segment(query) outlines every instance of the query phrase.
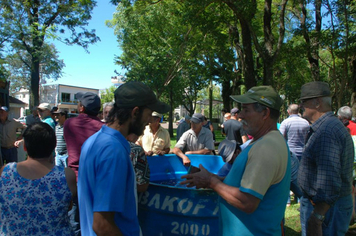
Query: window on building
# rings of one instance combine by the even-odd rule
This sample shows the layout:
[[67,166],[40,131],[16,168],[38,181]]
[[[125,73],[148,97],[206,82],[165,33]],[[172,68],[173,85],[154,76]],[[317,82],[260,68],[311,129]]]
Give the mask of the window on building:
[[70,93],[63,93],[62,92],[61,97],[62,102],[70,102]]

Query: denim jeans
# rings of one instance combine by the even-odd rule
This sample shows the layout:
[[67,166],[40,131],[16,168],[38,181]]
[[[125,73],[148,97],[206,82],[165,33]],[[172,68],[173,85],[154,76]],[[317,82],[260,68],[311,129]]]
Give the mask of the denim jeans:
[[55,158],[55,165],[60,166],[66,168],[68,166],[68,162],[67,157],[68,159],[68,154],[62,155],[57,154]]
[[[350,195],[343,197],[339,198],[335,203],[327,212],[325,216],[325,220],[323,222],[322,226],[323,236],[344,236],[348,230],[352,214],[352,210],[353,206],[351,193]],[[313,210],[313,207],[311,203],[308,198],[303,196],[300,202],[300,218],[302,229],[302,236],[306,236],[307,228],[307,222]]]
[[1,148],[2,156],[2,161],[8,163],[13,162],[17,162],[18,160],[17,148],[15,147],[11,148],[8,149],[6,148]]
[[68,213],[69,218],[71,226],[74,232],[74,234],[75,236],[79,236],[81,235],[80,226],[79,212],[78,197],[76,196],[73,200],[73,204],[72,208]]

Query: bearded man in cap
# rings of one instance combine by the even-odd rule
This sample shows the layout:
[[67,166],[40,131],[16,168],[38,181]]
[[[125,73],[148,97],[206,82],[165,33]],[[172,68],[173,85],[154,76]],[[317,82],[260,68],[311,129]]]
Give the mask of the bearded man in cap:
[[[63,127],[63,135],[67,146],[68,158],[68,165],[75,173],[78,180],[78,170],[79,166],[81,149],[84,142],[91,136],[98,131],[99,131],[103,124],[97,116],[99,112],[101,107],[101,103],[100,99],[97,94],[90,92],[84,93],[77,93],[76,98],[78,102],[77,108],[80,114],[76,117],[72,118],[66,120]],[[73,206],[69,213],[71,224],[76,236],[80,235],[79,209],[78,206],[78,198],[75,198],[73,202]]]
[[136,143],[136,144],[142,146],[147,156],[168,154],[170,150],[170,137],[169,132],[160,125],[160,121],[162,117],[162,114],[158,113],[159,112],[154,111],[151,118],[149,123],[146,127],[142,136],[140,136]]
[[289,193],[290,181],[290,155],[285,139],[277,129],[277,122],[282,104],[282,100],[277,92],[270,86],[258,86],[250,89],[243,95],[231,95],[232,99],[242,104],[242,112],[239,114],[245,129],[247,133],[253,136],[253,140],[239,155],[235,160],[229,172],[225,178],[220,177],[209,172],[200,164],[201,171],[194,174],[189,174],[181,177],[187,179],[180,184],[185,184],[189,187],[195,186],[198,188],[211,188],[219,194],[220,222],[219,220],[220,235],[282,235],[281,228],[281,224],[284,214]]
[[130,145],[126,139],[129,134],[141,135],[150,118],[153,111],[164,113],[170,110],[169,106],[157,100],[156,96],[149,87],[140,82],[127,82],[119,87],[115,92],[115,103],[107,118],[107,125],[103,126],[99,131],[88,139],[83,145],[80,160],[78,184],[78,191],[80,202],[80,218],[83,235],[87,236],[96,235],[140,235],[140,229],[137,216],[137,202],[135,174],[130,158]]
[[351,195],[352,175],[354,152],[353,142],[350,135],[345,127],[342,123],[333,113],[331,107],[331,94],[328,83],[315,81],[303,85],[301,89],[301,107],[303,111],[303,116],[312,124],[307,135],[306,142],[301,159],[298,176],[298,182],[303,193],[301,200],[300,214],[302,229],[302,235],[346,235],[351,217],[353,204]]
[[182,158],[184,166],[189,166],[191,161],[185,154],[200,154],[207,155],[211,154],[215,147],[214,146],[213,135],[210,130],[204,128],[202,123],[204,120],[204,116],[199,113],[195,113],[191,118],[191,129],[190,129],[184,133],[176,144],[172,152],[181,158]]

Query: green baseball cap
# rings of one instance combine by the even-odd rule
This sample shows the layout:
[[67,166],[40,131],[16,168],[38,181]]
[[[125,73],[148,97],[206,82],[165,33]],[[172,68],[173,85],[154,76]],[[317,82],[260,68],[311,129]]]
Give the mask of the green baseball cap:
[[273,87],[269,86],[255,86],[248,90],[245,94],[241,95],[231,95],[230,97],[235,101],[242,104],[258,103],[279,111],[283,103],[283,101],[280,97],[276,90]]
[[152,90],[146,85],[141,82],[135,81],[131,81],[122,85],[114,91],[115,101],[115,106],[119,108],[133,108],[137,106],[145,106],[153,111],[160,113],[165,113],[170,110],[170,106],[164,103],[157,100],[156,96]]

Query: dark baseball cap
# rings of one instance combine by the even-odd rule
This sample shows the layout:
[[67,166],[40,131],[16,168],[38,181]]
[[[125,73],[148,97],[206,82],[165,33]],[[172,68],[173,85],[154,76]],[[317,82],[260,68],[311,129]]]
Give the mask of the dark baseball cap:
[[255,86],[248,90],[245,94],[241,95],[231,95],[230,97],[237,102],[243,104],[258,103],[279,111],[283,103],[283,101],[280,97],[276,90],[273,87],[269,86]]
[[85,108],[85,113],[87,113],[95,115],[99,113],[101,106],[101,102],[99,97],[97,94],[90,92],[88,92],[84,93],[80,92],[76,94],[77,101],[78,99]]
[[199,113],[195,113],[191,118],[191,122],[196,123],[200,123],[204,121],[204,117],[203,115]]
[[122,85],[114,91],[115,99],[115,106],[119,108],[133,108],[137,106],[145,106],[153,111],[160,113],[166,113],[170,110],[170,106],[164,103],[157,100],[156,96],[152,90],[146,85],[141,82],[135,81],[131,81]]
[[231,109],[230,113],[233,115],[237,114],[238,112],[239,114],[239,109],[238,108],[234,108],[232,109]]

